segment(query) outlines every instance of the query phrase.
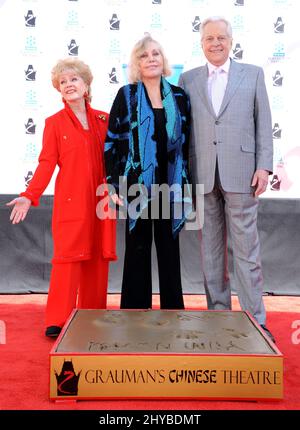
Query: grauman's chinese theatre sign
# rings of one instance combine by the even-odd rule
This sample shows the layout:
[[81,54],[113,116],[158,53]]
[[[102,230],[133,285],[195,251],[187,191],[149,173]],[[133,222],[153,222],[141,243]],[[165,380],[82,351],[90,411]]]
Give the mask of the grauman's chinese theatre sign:
[[130,398],[202,398],[235,399],[281,399],[283,394],[283,357],[276,347],[264,334],[247,313],[226,311],[123,311],[89,310],[75,310],[50,353],[50,398],[54,400],[65,398],[79,399]]

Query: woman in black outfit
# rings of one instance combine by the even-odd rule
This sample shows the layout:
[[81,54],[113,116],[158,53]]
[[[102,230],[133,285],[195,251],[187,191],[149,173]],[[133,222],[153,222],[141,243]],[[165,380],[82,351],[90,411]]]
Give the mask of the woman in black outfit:
[[[186,217],[191,210],[191,197],[187,172],[188,133],[190,112],[188,98],[182,89],[171,84],[163,77],[170,75],[169,66],[159,43],[147,35],[134,46],[131,56],[129,81],[133,83],[121,87],[114,101],[110,114],[109,126],[105,146],[105,158],[107,182],[115,187],[111,197],[114,203],[127,208],[125,255],[121,297],[121,308],[130,309],[146,309],[152,307],[151,251],[153,234],[157,253],[161,309],[184,309],[181,281],[179,239],[178,234],[184,224]],[[139,205],[133,197],[123,198],[118,181],[120,176],[126,177],[129,194],[133,184],[139,192]],[[168,186],[174,191],[167,196],[152,190],[154,184]],[[164,212],[165,200],[169,214]],[[159,205],[158,213],[154,208],[154,203]]]

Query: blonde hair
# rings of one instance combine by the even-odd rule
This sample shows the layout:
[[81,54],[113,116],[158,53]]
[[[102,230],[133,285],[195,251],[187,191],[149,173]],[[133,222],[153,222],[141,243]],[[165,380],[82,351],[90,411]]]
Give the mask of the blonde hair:
[[145,33],[145,36],[141,39],[135,44],[131,53],[130,60],[129,64],[128,77],[130,83],[136,83],[141,80],[139,63],[141,55],[146,48],[148,44],[152,42],[156,44],[163,58],[163,69],[162,76],[170,76],[172,72],[171,71],[168,61],[166,57],[163,49],[159,42],[153,39],[149,33]]
[[59,87],[60,87],[59,79],[61,74],[67,70],[72,70],[78,74],[84,81],[88,88],[86,98],[90,103],[91,99],[91,85],[93,78],[92,73],[88,65],[76,57],[69,57],[64,59],[59,60],[53,68],[51,72],[51,77],[52,83],[54,88],[60,91]]

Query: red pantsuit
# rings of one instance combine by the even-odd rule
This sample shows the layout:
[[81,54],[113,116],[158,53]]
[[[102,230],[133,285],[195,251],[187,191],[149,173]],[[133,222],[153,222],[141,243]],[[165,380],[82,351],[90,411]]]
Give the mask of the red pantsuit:
[[47,119],[43,136],[43,146],[39,159],[39,164],[27,189],[22,195],[30,199],[33,205],[38,205],[40,197],[46,188],[57,164],[59,169],[55,184],[52,224],[53,241],[54,247],[53,262],[46,314],[46,326],[62,326],[65,322],[74,307],[85,308],[106,308],[106,301],[109,261],[116,260],[116,236],[114,219],[99,219],[96,215],[96,207],[103,196],[96,196],[96,190],[99,185],[105,183],[105,175],[103,159],[103,146],[107,129],[108,117],[106,113],[92,109],[88,103],[86,104],[89,129],[85,130],[66,102],[65,108]]
[[57,326],[62,327],[65,322],[74,308],[85,309],[91,309],[106,308],[107,296],[108,262],[101,257],[95,257],[88,260],[62,264],[53,264],[51,275],[46,314],[46,326]]

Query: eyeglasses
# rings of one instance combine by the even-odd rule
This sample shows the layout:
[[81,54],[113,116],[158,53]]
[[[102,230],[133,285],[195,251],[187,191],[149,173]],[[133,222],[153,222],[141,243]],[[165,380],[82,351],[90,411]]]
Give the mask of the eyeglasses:
[[215,42],[216,40],[219,43],[224,43],[230,38],[227,36],[219,36],[217,37],[209,36],[204,38],[203,37],[203,41],[208,44],[211,44]]

